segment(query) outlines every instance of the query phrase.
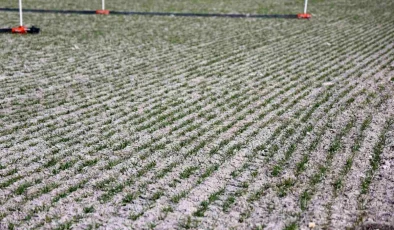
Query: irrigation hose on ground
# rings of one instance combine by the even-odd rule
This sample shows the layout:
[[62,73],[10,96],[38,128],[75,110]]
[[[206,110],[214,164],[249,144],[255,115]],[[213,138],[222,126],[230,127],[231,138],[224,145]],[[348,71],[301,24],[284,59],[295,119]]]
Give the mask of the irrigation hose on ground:
[[[300,18],[295,14],[265,14],[267,15],[259,14],[231,14],[209,13],[182,13],[160,12],[145,12],[123,11],[110,11],[110,14],[117,15],[135,15],[158,16],[168,16],[191,17],[217,17],[240,18],[278,18],[295,19]],[[37,13],[48,13],[71,14],[97,14],[97,11],[79,10],[57,10],[35,9],[23,9],[24,12]],[[13,12],[17,12],[20,10],[16,8],[0,8],[0,11]]]

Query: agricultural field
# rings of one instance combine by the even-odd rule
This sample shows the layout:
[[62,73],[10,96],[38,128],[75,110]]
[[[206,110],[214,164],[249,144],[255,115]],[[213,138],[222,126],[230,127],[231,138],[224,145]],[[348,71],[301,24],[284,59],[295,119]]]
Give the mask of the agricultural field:
[[[0,34],[0,229],[310,229],[394,229],[394,0],[310,0],[311,20],[283,19],[253,19],[61,14],[24,13],[26,25],[38,25],[43,31],[38,35]],[[296,14],[303,10],[303,0],[183,0],[167,1],[107,0],[107,9],[130,11]],[[100,9],[100,1],[46,0],[31,0],[24,3],[26,9]],[[19,15],[12,12],[0,12],[0,28],[18,25]],[[16,0],[0,0],[0,7],[18,8]]]

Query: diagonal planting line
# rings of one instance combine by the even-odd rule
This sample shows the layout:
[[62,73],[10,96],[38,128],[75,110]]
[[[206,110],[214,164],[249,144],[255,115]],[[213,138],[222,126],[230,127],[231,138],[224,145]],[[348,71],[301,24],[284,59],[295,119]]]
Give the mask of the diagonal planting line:
[[367,197],[365,195],[369,193],[370,185],[373,181],[375,175],[380,166],[381,162],[381,156],[385,147],[387,140],[387,132],[394,129],[394,117],[392,116],[386,119],[385,124],[380,133],[377,141],[374,146],[373,151],[372,157],[370,160],[370,168],[366,171],[365,175],[361,180],[361,185],[360,189],[361,191],[358,198],[358,211],[359,209],[357,221],[354,223],[353,227],[358,227],[366,216]]
[[355,124],[355,120],[356,119],[352,118],[350,120],[341,131],[337,134],[329,147],[327,151],[326,161],[318,166],[318,170],[310,179],[310,186],[302,192],[302,194],[300,198],[300,204],[301,210],[306,210],[307,206],[308,206],[308,202],[316,191],[315,186],[322,181],[328,169],[331,165],[333,159],[336,153],[340,150],[341,150],[343,144],[342,141],[343,137],[347,135],[354,126]]
[[332,204],[334,201],[343,186],[343,182],[346,177],[347,174],[351,169],[355,155],[359,152],[362,143],[363,143],[365,136],[365,132],[366,130],[369,126],[372,120],[372,117],[370,113],[363,121],[358,130],[353,144],[351,148],[351,155],[347,158],[346,162],[341,169],[339,175],[336,176],[336,179],[333,179],[334,183],[332,184],[333,190],[333,195],[327,205],[328,213],[326,221],[324,224],[325,227],[330,227],[331,225]]

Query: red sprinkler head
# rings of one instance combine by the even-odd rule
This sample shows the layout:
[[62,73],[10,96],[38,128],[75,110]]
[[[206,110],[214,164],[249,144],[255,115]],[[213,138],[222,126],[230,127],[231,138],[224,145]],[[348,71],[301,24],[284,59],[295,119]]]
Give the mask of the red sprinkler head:
[[28,32],[28,28],[24,26],[20,26],[12,28],[12,33],[26,34]]
[[96,14],[108,15],[110,13],[109,10],[96,10]]
[[300,19],[310,19],[311,18],[311,14],[305,13],[300,13],[302,14],[298,14],[297,17]]
[[0,29],[0,32],[3,33],[11,33],[9,32],[16,34],[38,34],[40,32],[40,28],[38,28],[34,26],[30,27],[23,26],[19,26],[17,27],[6,29]]

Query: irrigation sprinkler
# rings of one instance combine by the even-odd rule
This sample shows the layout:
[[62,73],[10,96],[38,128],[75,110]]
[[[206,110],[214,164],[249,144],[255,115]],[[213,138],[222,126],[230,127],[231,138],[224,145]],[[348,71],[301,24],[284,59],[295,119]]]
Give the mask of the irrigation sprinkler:
[[19,19],[20,21],[19,26],[11,28],[4,28],[0,29],[0,33],[12,33],[25,34],[29,33],[30,34],[37,34],[40,32],[40,28],[34,27],[36,26],[28,27],[24,26],[23,23],[23,19],[22,4],[22,0],[19,0]]
[[309,19],[311,18],[311,14],[308,14],[307,11],[308,0],[305,0],[304,7],[304,12],[297,15],[298,18],[301,19]]
[[19,0],[19,13],[20,23],[18,27],[15,27],[11,29],[11,33],[16,33],[23,34],[30,33],[35,34],[39,33],[40,29],[33,26],[29,28],[23,25],[23,19],[22,4],[22,0]]
[[105,0],[102,0],[102,9],[98,10],[96,10],[96,14],[108,15],[109,14],[109,10],[106,10],[105,7]]

